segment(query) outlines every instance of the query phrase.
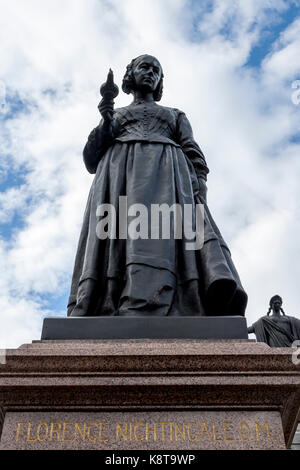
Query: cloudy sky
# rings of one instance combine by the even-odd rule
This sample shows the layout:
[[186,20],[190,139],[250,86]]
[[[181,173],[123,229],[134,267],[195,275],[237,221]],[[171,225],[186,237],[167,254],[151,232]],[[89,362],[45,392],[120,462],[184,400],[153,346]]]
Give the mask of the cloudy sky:
[[[276,293],[282,294],[286,313],[300,317],[300,86],[300,1],[294,0],[97,0],[0,0],[0,261],[0,347],[15,347],[39,338],[44,316],[66,316],[66,306],[76,247],[87,197],[93,176],[88,174],[82,162],[82,150],[89,132],[98,122],[99,85],[105,80],[109,66],[114,70],[116,82],[120,85],[126,66],[132,58],[144,53],[156,55],[164,66],[165,88],[161,104],[182,109],[191,121],[196,139],[204,152],[210,169],[208,201],[214,217],[231,249],[233,258],[249,298],[247,317],[249,325],[266,312],[270,297]],[[117,99],[117,107],[129,104],[131,98],[121,93]]]

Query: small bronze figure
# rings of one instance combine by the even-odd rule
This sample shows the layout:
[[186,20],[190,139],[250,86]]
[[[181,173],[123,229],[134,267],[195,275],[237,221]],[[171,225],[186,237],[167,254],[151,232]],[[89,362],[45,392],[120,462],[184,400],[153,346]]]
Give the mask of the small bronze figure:
[[[133,102],[124,108],[113,109],[113,98],[118,94],[110,72],[108,87],[109,96],[105,98],[106,86],[100,88],[104,96],[99,106],[102,120],[90,135],[84,150],[84,160],[87,170],[95,175],[88,201],[76,257],[68,308],[68,316],[159,316],[244,315],[247,299],[227,246],[210,213],[206,203],[206,179],[209,172],[204,155],[194,139],[191,126],[184,112],[177,109],[158,105],[162,96],[164,74],[160,63],[154,56],[142,55],[132,60],[127,67],[122,88],[125,93],[133,95]],[[204,204],[204,246],[198,250],[186,250],[184,240],[172,238],[147,239],[140,238],[112,237],[105,239],[97,236],[97,225],[99,221],[99,206],[107,204],[113,206],[119,215],[120,197],[127,197],[128,208],[140,204],[151,213],[151,206],[164,204],[171,208],[174,204],[191,207],[195,216],[195,204]],[[115,222],[118,229],[122,221],[120,216]]]
[[294,317],[288,316],[285,313],[282,307],[282,299],[279,295],[275,295],[270,299],[269,308],[267,315],[262,317],[251,326],[248,329],[248,333],[255,333],[258,342],[264,342],[273,347],[290,347],[295,340],[300,340],[300,320]]

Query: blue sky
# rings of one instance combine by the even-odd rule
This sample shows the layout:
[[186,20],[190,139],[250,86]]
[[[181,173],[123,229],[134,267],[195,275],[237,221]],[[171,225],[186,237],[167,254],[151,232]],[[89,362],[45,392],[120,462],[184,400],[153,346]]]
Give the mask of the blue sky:
[[[294,22],[295,18],[299,17],[300,11],[300,7],[296,3],[290,2],[286,2],[286,10],[283,11],[274,15],[274,19],[268,24],[265,27],[262,31],[261,37],[257,45],[253,47],[251,51],[250,56],[246,64],[246,66],[256,67],[259,68],[263,60],[272,50],[274,44],[281,34],[288,26]],[[272,16],[272,9],[270,13]]]
[[[248,322],[253,322],[267,310],[269,298],[277,292],[283,296],[287,313],[298,316],[300,312],[298,286],[300,259],[299,238],[300,107],[292,99],[292,83],[300,78],[299,48],[300,44],[300,1],[266,0],[152,0],[150,10],[148,0],[104,0],[27,0],[25,6],[22,0],[0,1],[1,10],[0,133],[0,254],[1,258],[0,285],[0,347],[16,347],[39,337],[43,318],[48,315],[64,316],[76,248],[85,205],[92,178],[85,170],[81,154],[88,134],[98,121],[99,85],[104,81],[109,67],[113,68],[119,86],[127,64],[134,57],[145,52],[156,55],[164,66],[165,88],[162,104],[183,109],[191,121],[196,139],[206,155],[210,172],[208,183],[210,208],[230,248],[244,286],[249,295]],[[117,106],[128,105],[129,97],[121,93],[117,99]]]

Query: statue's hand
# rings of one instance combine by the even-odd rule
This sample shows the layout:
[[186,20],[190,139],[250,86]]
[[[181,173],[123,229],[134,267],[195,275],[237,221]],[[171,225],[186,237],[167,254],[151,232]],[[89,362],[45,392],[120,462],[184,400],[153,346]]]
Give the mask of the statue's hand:
[[100,103],[99,104],[98,108],[102,117],[103,117],[104,122],[108,128],[111,124],[113,119],[114,110],[113,106],[113,102],[107,102],[107,100],[102,99]]

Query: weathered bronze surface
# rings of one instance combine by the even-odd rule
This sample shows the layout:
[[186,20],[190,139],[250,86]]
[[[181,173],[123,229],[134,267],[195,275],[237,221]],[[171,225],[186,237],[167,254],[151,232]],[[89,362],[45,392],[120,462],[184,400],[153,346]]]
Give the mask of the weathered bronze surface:
[[275,295],[270,299],[269,308],[267,315],[262,317],[250,327],[248,329],[248,333],[253,333],[256,335],[257,341],[266,343],[272,347],[288,347],[292,346],[293,342],[300,339],[300,320],[294,317],[286,315],[282,308],[282,299],[279,295]]
[[[122,108],[114,109],[113,100],[118,92],[111,73],[105,86],[100,87],[103,98],[98,107],[103,119],[90,135],[84,150],[84,162],[89,172],[95,174],[87,205],[76,258],[68,309],[68,316],[103,316],[107,315],[128,316],[203,316],[244,315],[247,299],[227,246],[209,211],[206,201],[206,179],[209,171],[203,153],[194,139],[191,126],[184,112],[157,104],[162,95],[164,75],[159,61],[152,56],[144,55],[133,60],[128,66],[123,82],[123,92],[133,94],[133,103]],[[97,236],[98,212],[99,205],[109,204],[119,210],[120,198],[126,196],[128,207],[139,203],[151,211],[152,204],[166,204],[170,207],[178,203],[182,208],[189,204],[193,209],[194,218],[196,204],[204,204],[204,246],[198,250],[186,250],[184,239],[151,239],[113,238],[101,239]],[[120,229],[121,219],[117,214],[116,226]]]

